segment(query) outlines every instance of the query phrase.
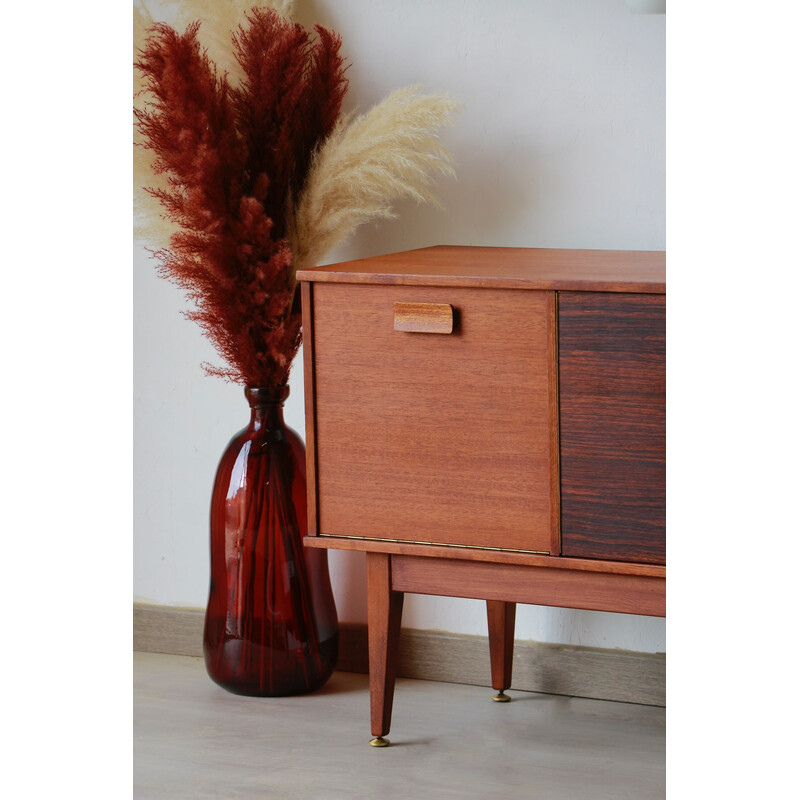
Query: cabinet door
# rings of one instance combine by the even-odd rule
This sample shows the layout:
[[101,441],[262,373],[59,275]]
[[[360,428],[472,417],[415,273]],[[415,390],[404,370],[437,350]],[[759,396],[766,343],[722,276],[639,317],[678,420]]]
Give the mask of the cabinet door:
[[569,556],[655,563],[665,562],[665,296],[644,294],[559,292],[559,369],[562,555]]
[[[314,283],[312,288],[314,421],[317,497],[317,534],[549,552],[557,517],[555,385],[555,295],[551,292],[462,288]],[[420,324],[434,332],[414,331],[413,316],[416,307],[432,311]],[[438,323],[437,313],[444,307],[452,308],[452,331]]]

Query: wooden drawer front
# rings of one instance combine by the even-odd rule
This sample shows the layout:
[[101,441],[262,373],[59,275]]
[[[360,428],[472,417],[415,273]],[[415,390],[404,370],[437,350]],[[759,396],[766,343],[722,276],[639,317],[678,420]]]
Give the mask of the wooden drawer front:
[[[557,525],[555,454],[555,419],[549,399],[555,393],[555,295],[551,292],[316,283],[312,285],[315,441],[318,533],[323,534],[550,552],[551,524]],[[394,330],[395,304],[451,304],[454,324],[452,333],[423,333]]]
[[559,292],[559,360],[562,553],[567,556],[665,563],[665,299],[664,295]]

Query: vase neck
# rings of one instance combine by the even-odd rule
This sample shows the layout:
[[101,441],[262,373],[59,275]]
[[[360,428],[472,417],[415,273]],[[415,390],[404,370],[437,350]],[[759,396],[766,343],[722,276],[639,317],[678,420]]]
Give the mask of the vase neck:
[[256,430],[266,426],[272,427],[284,425],[283,414],[283,403],[290,393],[287,385],[277,387],[264,387],[246,386],[245,391],[245,396],[250,406],[251,414],[250,427]]

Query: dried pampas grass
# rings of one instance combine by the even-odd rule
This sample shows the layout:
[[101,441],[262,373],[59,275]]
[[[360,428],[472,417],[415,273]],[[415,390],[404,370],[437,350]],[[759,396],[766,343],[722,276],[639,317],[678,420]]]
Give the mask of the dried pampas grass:
[[267,9],[274,9],[286,19],[291,19],[295,0],[214,0],[181,0],[176,9],[176,18],[172,27],[185,28],[195,20],[202,20],[202,25],[198,37],[209,58],[217,67],[220,73],[227,73],[229,80],[235,85],[245,78],[244,74],[231,48],[231,35],[234,28],[252,8]]
[[[216,66],[220,75],[226,74],[234,86],[245,80],[245,76],[231,46],[231,38],[236,25],[252,7],[275,10],[286,19],[291,19],[294,9],[294,0],[184,0],[178,3],[155,3],[148,0],[133,0],[133,62],[137,60],[146,43],[148,32],[156,22],[164,22],[177,29],[184,30],[195,20],[203,20],[198,33],[198,40],[210,59]],[[172,235],[180,231],[180,227],[165,216],[161,204],[145,187],[160,191],[169,190],[167,175],[153,169],[154,153],[143,145],[143,138],[139,130],[134,128],[133,167],[134,190],[133,205],[133,239],[156,249],[168,249]],[[133,78],[134,108],[143,109],[152,99],[147,90],[143,75],[135,69]]]
[[[144,146],[144,137],[137,126],[134,126],[133,139],[133,233],[135,241],[144,242],[158,250],[168,247],[171,235],[179,230],[178,226],[164,216],[160,203],[144,188],[148,186],[158,190],[166,190],[168,186],[166,174],[158,174],[153,168],[155,157],[152,151]],[[138,59],[141,50],[145,45],[148,31],[154,23],[152,14],[146,4],[139,2],[133,6],[133,63]],[[150,98],[143,74],[134,68],[133,81],[134,109],[143,108]]]
[[358,226],[369,221],[396,217],[392,205],[403,198],[440,205],[432,189],[434,174],[455,176],[451,156],[438,140],[437,134],[461,105],[445,94],[424,94],[420,87],[414,86],[395,91],[365,114],[343,119],[314,155],[303,191],[288,210],[288,235],[295,258],[294,270],[315,266],[328,251],[348,237]]
[[[221,73],[227,73],[232,83],[238,83],[244,76],[231,48],[231,35],[236,23],[244,19],[245,13],[256,7],[262,9],[274,9],[286,19],[291,19],[294,9],[294,0],[185,0],[167,5],[160,3],[161,13],[155,12],[157,5],[149,0],[134,0],[134,43],[139,37],[137,15],[150,21],[148,27],[154,22],[165,22],[174,28],[183,30],[196,20],[203,20],[198,37],[210,60],[217,66]],[[141,47],[145,44],[142,38],[137,45]]]
[[335,128],[348,85],[339,35],[316,25],[314,34],[274,10],[254,7],[248,12],[233,34],[232,48],[245,78],[234,86],[210,59],[198,36],[201,22],[190,23],[183,34],[164,22],[151,25],[136,64],[149,99],[133,113],[145,148],[153,154],[153,176],[166,176],[166,189],[152,188],[152,175],[142,189],[161,205],[161,212],[178,226],[167,247],[154,251],[162,275],[187,291],[196,308],[185,315],[200,325],[228,366],[205,365],[208,373],[256,387],[284,385],[299,344],[301,319],[291,267],[293,257],[285,235],[287,197],[305,181],[312,155]]

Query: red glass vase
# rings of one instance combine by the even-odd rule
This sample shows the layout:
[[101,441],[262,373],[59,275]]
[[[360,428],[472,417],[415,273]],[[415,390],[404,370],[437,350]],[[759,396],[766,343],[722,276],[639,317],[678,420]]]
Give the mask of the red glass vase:
[[220,461],[212,494],[210,528],[211,560],[210,590],[204,628],[204,658],[209,677],[233,693],[260,696],[282,696],[306,693],[321,687],[333,672],[338,652],[338,622],[330,583],[326,550],[304,548],[302,542],[307,530],[307,509],[304,443],[283,421],[283,403],[290,390],[286,386],[275,389],[248,387],[244,391],[252,412],[249,425],[232,439]]

